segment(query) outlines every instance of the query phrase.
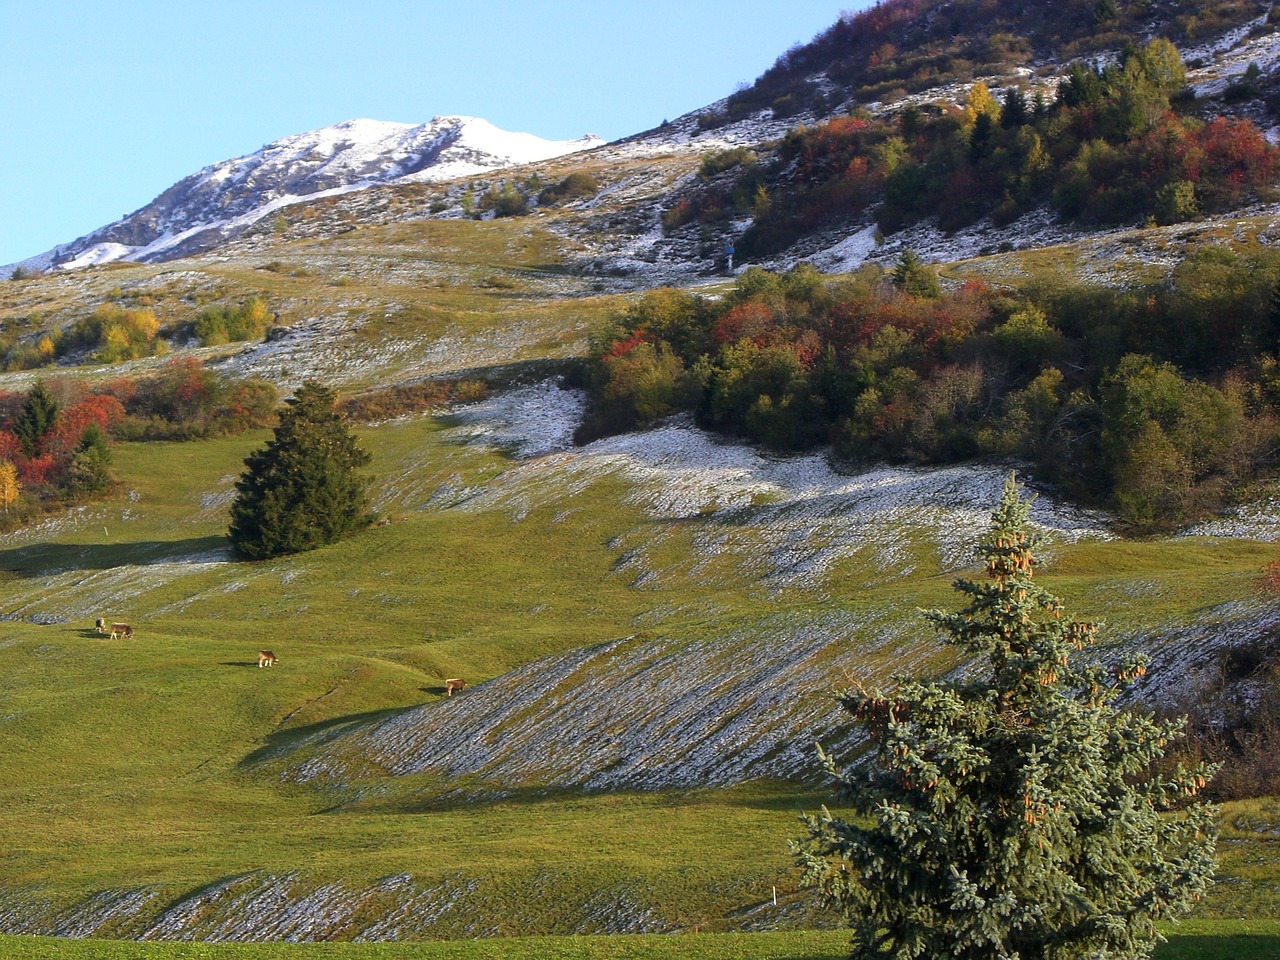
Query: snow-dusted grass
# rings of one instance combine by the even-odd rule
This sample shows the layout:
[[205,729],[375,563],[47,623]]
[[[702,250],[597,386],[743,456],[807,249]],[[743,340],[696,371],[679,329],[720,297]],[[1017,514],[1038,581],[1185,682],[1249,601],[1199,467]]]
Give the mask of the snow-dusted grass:
[[[976,537],[984,530],[1007,473],[1003,468],[965,466],[931,470],[885,468],[845,473],[834,468],[824,454],[771,458],[750,447],[716,438],[681,418],[648,431],[603,439],[576,450],[570,444],[585,398],[547,383],[501,395],[483,404],[455,412],[455,436],[503,445],[517,456],[517,464],[465,500],[470,509],[506,508],[531,499],[552,504],[571,497],[602,478],[620,478],[630,490],[625,499],[656,521],[704,520],[692,543],[696,559],[705,554],[734,553],[773,591],[822,588],[832,571],[867,551],[878,574],[885,578],[914,573],[917,551],[926,543],[941,570],[967,566]],[[1040,497],[1033,510],[1033,523],[1056,543],[1108,537],[1104,518]]]
[[[4,930],[188,937],[411,936],[761,926],[802,921],[783,844],[795,829],[793,791],[817,805],[814,741],[849,750],[855,741],[830,693],[853,678],[885,683],[896,670],[951,668],[914,610],[951,603],[947,579],[967,565],[966,540],[983,527],[1004,470],[840,472],[819,456],[773,459],[673,420],[650,432],[570,446],[583,398],[546,381],[433,417],[412,417],[356,431],[373,452],[379,508],[393,521],[329,549],[254,565],[227,561],[220,538],[231,484],[243,458],[266,434],[207,443],[124,446],[117,461],[128,493],[3,543],[5,620],[0,623],[1,847],[9,851],[0,920]],[[1211,631],[1191,630],[1207,598],[1242,600],[1259,552],[1195,539],[1134,547],[1109,540],[1100,522],[1041,497],[1033,515],[1054,546],[1047,572],[1083,600],[1107,595],[1129,603],[1120,642],[1154,645],[1163,668],[1179,670]],[[1222,632],[1239,637],[1266,620],[1245,605],[1223,609]],[[97,614],[131,620],[136,637],[114,642],[91,631]],[[443,698],[443,677],[468,678],[464,694]],[[281,656],[270,671],[254,667],[262,646]],[[777,794],[758,785],[761,776],[794,784]],[[780,914],[765,896],[776,882],[784,897]],[[689,870],[713,846],[727,855]]]

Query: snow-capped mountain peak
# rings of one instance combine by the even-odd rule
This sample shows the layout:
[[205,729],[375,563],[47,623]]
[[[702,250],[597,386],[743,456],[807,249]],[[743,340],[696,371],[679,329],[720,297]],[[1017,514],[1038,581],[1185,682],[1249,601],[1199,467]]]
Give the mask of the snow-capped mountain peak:
[[71,268],[122,259],[161,260],[193,253],[236,236],[263,217],[293,203],[393,182],[443,181],[599,147],[604,142],[591,134],[572,141],[548,141],[530,134],[504,131],[482,119],[460,116],[437,116],[428,123],[417,125],[359,118],[276,140],[252,154],[210,165],[171,187],[146,206],[119,221],[26,262],[30,266]]

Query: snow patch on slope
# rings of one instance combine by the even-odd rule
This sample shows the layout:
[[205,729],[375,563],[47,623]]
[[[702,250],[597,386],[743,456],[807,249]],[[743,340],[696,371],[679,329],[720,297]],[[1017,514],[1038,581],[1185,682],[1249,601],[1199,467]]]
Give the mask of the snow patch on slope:
[[[440,793],[497,796],[520,788],[601,790],[644,789],[734,783],[753,778],[802,776],[815,770],[810,745],[820,735],[850,736],[830,692],[842,676],[884,677],[903,663],[927,664],[940,650],[933,636],[896,610],[779,613],[762,623],[704,638],[673,634],[631,637],[546,658],[441,703],[433,702],[345,735],[315,737],[282,774],[288,779],[342,781],[371,764],[395,776],[428,774]],[[508,510],[518,523],[534,504],[571,509],[573,497],[605,477],[624,480],[627,499],[660,525],[614,543],[620,554],[616,572],[642,586],[648,578],[679,574],[705,584],[710,599],[724,581],[712,571],[720,560],[739,563],[774,597],[822,590],[841,562],[869,553],[885,580],[911,569],[931,546],[944,570],[968,566],[1008,472],[1001,468],[968,466],[933,471],[881,468],[856,474],[841,473],[822,456],[771,458],[740,444],[720,442],[681,418],[642,433],[607,438],[577,449],[569,446],[583,399],[546,382],[456,410],[454,432],[461,441],[500,444],[515,455],[514,465],[481,487],[444,487],[419,506],[429,509]],[[1107,536],[1101,519],[1041,497],[1033,505],[1033,522],[1053,542]],[[696,517],[690,552],[674,574],[649,556],[664,536]]]
[[[1009,471],[997,466],[961,466],[938,469],[880,468],[856,472],[841,472],[825,454],[777,458],[740,443],[727,442],[695,427],[687,418],[676,418],[650,430],[606,438],[576,449],[571,440],[586,400],[582,394],[546,383],[510,392],[455,412],[457,438],[503,445],[518,456],[515,465],[481,489],[441,488],[432,505],[465,509],[506,509],[520,515],[531,502],[552,503],[567,499],[604,477],[617,476],[631,487],[626,499],[655,520],[675,521],[699,518],[706,524],[693,543],[707,558],[727,553],[743,557],[773,590],[798,588],[821,589],[833,567],[868,550],[876,551],[886,576],[914,569],[914,544],[931,541],[945,570],[966,566],[972,558],[972,544],[985,530]],[[1033,505],[1032,522],[1058,543],[1108,536],[1105,517],[1041,496]]]

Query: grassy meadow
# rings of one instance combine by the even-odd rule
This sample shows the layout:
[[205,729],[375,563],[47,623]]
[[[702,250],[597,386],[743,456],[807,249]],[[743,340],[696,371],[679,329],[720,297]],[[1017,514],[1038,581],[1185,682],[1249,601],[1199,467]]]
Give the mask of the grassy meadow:
[[[637,616],[676,610],[663,629],[715,632],[717,621],[680,623],[700,589],[681,575],[658,576],[639,588],[617,569],[617,537],[657,524],[628,507],[615,478],[583,489],[569,512],[532,509],[517,521],[503,510],[421,509],[433,484],[499,477],[509,462],[499,449],[457,440],[439,418],[419,417],[359,431],[374,458],[389,523],[315,553],[256,564],[226,562],[222,539],[226,496],[241,459],[263,436],[184,444],[140,444],[118,448],[117,460],[125,494],[6,540],[2,548],[6,613],[18,617],[0,622],[0,716],[7,748],[0,756],[0,839],[8,899],[60,911],[98,891],[150,889],[171,900],[211,882],[250,874],[303,875],[307,884],[374,882],[393,874],[477,883],[494,914],[486,933],[557,932],[573,928],[573,910],[599,890],[634,896],[682,929],[730,929],[743,908],[767,918],[776,888],[785,925],[813,920],[812,905],[798,891],[785,844],[800,831],[796,815],[831,799],[811,782],[746,784],[732,789],[514,798],[416,809],[410,799],[348,807],[324,789],[284,782],[259,770],[254,758],[298,737],[441,697],[445,676],[465,676],[476,684],[546,655],[634,632]],[[1247,591],[1271,549],[1253,542],[1085,543],[1060,550],[1046,577],[1083,614],[1157,622]],[[1272,828],[1280,813],[1266,804],[1235,813],[1223,851],[1229,879],[1205,910],[1217,916],[1268,916],[1280,868]],[[948,577],[938,573],[875,588],[846,571],[828,604],[891,604],[911,618],[916,608],[949,603]],[[717,599],[726,625],[776,610],[744,572],[726,562]],[[92,630],[95,615],[133,622],[135,637],[111,641]],[[255,653],[265,646],[281,657],[277,668],[258,669]],[[39,624],[25,618],[33,611],[54,611],[63,622]],[[476,917],[458,917],[455,932],[463,937]],[[1127,590],[1158,576],[1161,589]]]
[[[506,794],[420,803],[411,777],[394,786],[372,770],[343,787],[286,777],[272,760],[304,738],[321,738],[444,696],[444,678],[466,677],[470,696],[485,696],[486,682],[553,655],[648,633],[695,639],[766,631],[775,620],[847,612],[871,624],[846,645],[876,677],[901,669],[901,645],[880,646],[882,624],[928,637],[917,609],[954,606],[953,570],[926,536],[903,528],[893,570],[871,548],[839,562],[817,584],[776,591],[761,583],[759,560],[774,546],[752,512],[655,518],[618,472],[587,480],[552,461],[544,481],[530,482],[509,450],[469,436],[451,416],[418,415],[360,428],[382,523],[335,547],[257,564],[231,561],[224,537],[234,480],[265,433],[187,443],[120,444],[114,452],[120,492],[0,538],[0,915],[35,931],[100,911],[97,936],[136,937],[169,906],[255,878],[279,878],[292,898],[371,890],[364,915],[324,932],[325,939],[352,939],[383,902],[380,882],[402,877],[457,900],[429,928],[449,944],[136,944],[122,941],[0,937],[0,957],[184,958],[583,957],[827,958],[844,955],[845,933],[810,929],[833,923],[798,886],[786,843],[800,834],[799,813],[832,801],[816,770],[791,779],[644,792],[558,792],[518,783]],[[565,268],[571,244],[530,222],[423,222],[361,228],[331,239],[295,239],[248,258],[200,261],[190,270],[129,265],[84,272],[74,284],[35,280],[0,291],[0,315],[36,314],[52,324],[132,283],[150,290],[162,319],[181,319],[195,302],[263,294],[290,324],[336,317],[339,343],[262,368],[281,382],[329,369],[347,392],[391,380],[578,356],[590,327],[622,301]],[[1190,539],[1131,542],[1090,539],[1055,546],[1043,577],[1076,614],[1126,630],[1193,620],[1228,600],[1252,601],[1254,580],[1276,550],[1261,541]],[[1223,808],[1222,880],[1195,921],[1175,929],[1158,958],[1272,957],[1280,953],[1280,810],[1273,799]],[[612,912],[687,936],[558,937],[571,931],[609,932]],[[850,679],[843,664],[829,664],[828,681],[799,695],[816,702]],[[133,623],[134,637],[112,640],[93,631],[96,616]],[[954,662],[931,651],[910,666],[944,670]],[[260,648],[280,656],[276,668],[257,668]],[[3,382],[17,390],[34,376],[23,372]],[[711,531],[726,545],[718,553],[704,547]],[[137,909],[111,912],[131,896]]]
[[[0,950],[8,960],[392,960],[618,960],[838,960],[848,955],[848,933],[841,931],[792,931],[784,933],[710,934],[667,936],[641,935],[514,938],[405,944],[227,944],[135,943],[96,940],[82,941],[0,936]],[[1187,922],[1166,930],[1167,940],[1154,951],[1154,960],[1273,960],[1280,945],[1280,921]]]

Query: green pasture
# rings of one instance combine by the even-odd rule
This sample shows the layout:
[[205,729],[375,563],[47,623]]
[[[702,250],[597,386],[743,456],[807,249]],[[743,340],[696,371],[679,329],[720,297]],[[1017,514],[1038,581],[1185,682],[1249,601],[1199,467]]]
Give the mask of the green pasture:
[[[301,884],[370,883],[402,873],[428,883],[474,882],[499,933],[557,933],[574,928],[574,910],[602,890],[642,902],[681,929],[728,930],[749,910],[766,923],[775,888],[788,926],[816,923],[812,900],[797,890],[786,842],[800,833],[797,815],[832,799],[812,783],[748,783],[728,790],[587,796],[516,793],[500,801],[415,804],[411,777],[392,790],[364,778],[349,793],[285,782],[264,758],[298,740],[442,697],[446,676],[478,684],[549,655],[649,631],[693,640],[764,628],[765,618],[852,609],[925,628],[916,611],[956,602],[934,547],[905,533],[913,574],[887,578],[870,550],[841,564],[820,587],[772,596],[758,583],[754,557],[769,547],[745,516],[656,521],[628,499],[628,485],[615,476],[569,485],[553,471],[541,482],[501,450],[465,439],[448,417],[418,416],[356,430],[373,455],[373,487],[384,524],[314,553],[253,564],[228,561],[225,514],[243,458],[269,434],[187,443],[126,444],[115,448],[120,494],[0,539],[0,897],[61,912],[102,891],[156,890],[157,909],[208,885],[243,876],[296,876]],[[263,294],[288,323],[317,315],[349,317],[351,354],[439,342],[497,341],[515,329],[506,361],[573,356],[588,330],[620,303],[568,269],[574,246],[527,219],[489,222],[426,221],[361,228],[326,240],[287,238],[262,255],[175,272],[165,266],[120,265],[81,273],[73,289],[58,278],[5,287],[0,317],[31,316],[35,325],[60,322],[124,289],[151,290],[159,316],[179,319],[205,303]],[[1227,600],[1248,598],[1274,547],[1246,541],[1084,542],[1052,549],[1043,577],[1078,614],[1123,628],[1189,620]],[[1249,808],[1223,842],[1224,882],[1205,907],[1205,917],[1269,917],[1277,900],[1276,811]],[[836,956],[843,951],[840,936],[795,933],[774,937],[529,941],[530,956],[622,956],[631,948],[652,956]],[[709,525],[733,523],[733,550],[695,560],[693,542]],[[402,361],[391,349],[351,383],[383,383]],[[134,638],[110,640],[91,629],[96,616],[135,624]],[[890,647],[870,665],[885,676],[895,670]],[[438,369],[467,369],[466,356],[444,353]],[[261,648],[275,650],[278,667],[257,668]],[[643,579],[624,561],[634,551],[644,555]],[[65,949],[131,949],[75,942]],[[29,941],[0,941],[0,949],[26,949]]]
[[[225,944],[141,943],[94,940],[83,941],[0,936],[0,954],[10,960],[651,960],[840,960],[848,955],[848,932],[828,930],[778,933],[590,936],[487,939],[406,944]],[[1190,921],[1166,929],[1167,941],[1156,947],[1154,960],[1271,960],[1280,955],[1280,919],[1260,921]]]
[[[479,886],[503,933],[571,930],[571,910],[602,889],[636,896],[685,929],[727,930],[735,910],[761,908],[777,889],[792,925],[813,920],[812,905],[798,890],[785,845],[800,832],[797,815],[832,799],[809,785],[758,783],[722,790],[651,794],[541,796],[418,808],[403,794],[349,808],[326,790],[284,783],[253,759],[296,738],[440,697],[447,675],[481,682],[549,654],[635,633],[638,626],[694,636],[726,631],[789,607],[801,613],[837,606],[899,609],[903,618],[953,602],[950,574],[924,565],[915,577],[884,584],[873,569],[844,568],[827,586],[830,597],[768,598],[731,556],[717,563],[716,613],[695,614],[705,590],[684,574],[691,524],[656,522],[626,503],[622,482],[607,478],[525,508],[432,502],[439,490],[500,484],[515,462],[487,445],[459,441],[447,418],[420,417],[360,430],[387,522],[337,546],[255,565],[224,560],[225,507],[242,459],[266,434],[197,443],[126,445],[116,451],[122,494],[0,544],[4,621],[0,621],[0,849],[7,889],[51,909],[64,909],[98,891],[152,889],[169,902],[211,883],[246,875],[297,875],[307,884],[372,881],[401,873],[444,883],[463,875]],[[1230,597],[1246,597],[1273,548],[1253,542],[1087,542],[1056,549],[1044,577],[1082,616],[1151,623],[1187,616]],[[1270,917],[1280,872],[1271,806],[1223,814],[1264,827],[1228,827],[1223,860],[1228,879],[1206,906],[1206,915]],[[817,956],[839,954],[839,938],[717,940],[713,956],[792,956],[795,943]],[[618,567],[619,553],[636,538],[662,543],[651,555],[659,575],[640,585]],[[92,631],[96,614],[134,623],[134,638],[111,640]],[[258,669],[255,653],[266,646],[281,658],[273,669]],[[658,938],[645,950],[710,941]],[[65,622],[31,623],[39,611],[61,612]],[[129,949],[69,943],[65,950]],[[568,951],[589,943],[575,938],[555,947]],[[531,887],[555,892],[530,902]],[[626,949],[623,940],[588,950]]]

